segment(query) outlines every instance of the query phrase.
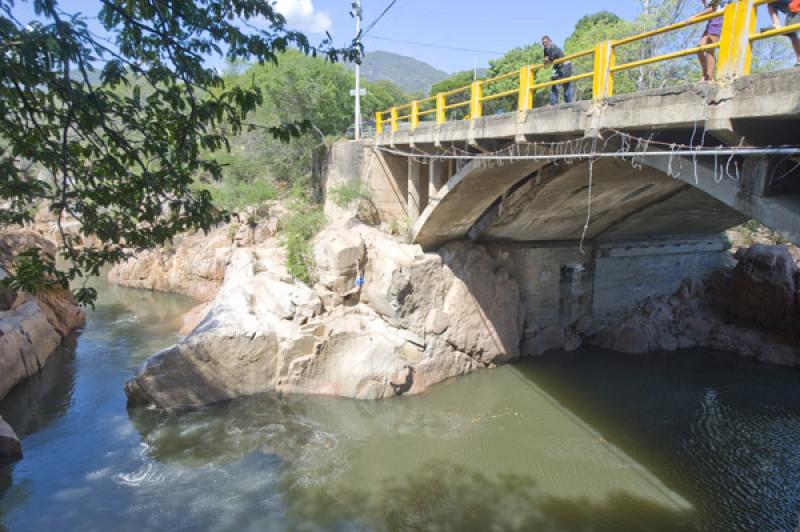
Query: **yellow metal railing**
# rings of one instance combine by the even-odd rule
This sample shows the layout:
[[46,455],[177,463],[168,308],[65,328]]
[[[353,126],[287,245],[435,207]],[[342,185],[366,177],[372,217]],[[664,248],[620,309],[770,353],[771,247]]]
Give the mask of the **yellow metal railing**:
[[[760,40],[800,31],[800,23],[759,33],[755,30],[757,6],[767,4],[775,0],[737,0],[727,5],[723,12],[714,12],[651,31],[618,40],[602,42],[592,49],[570,55],[546,65],[541,64],[524,66],[519,70],[488,79],[475,81],[470,85],[442,93],[376,114],[376,124],[377,134],[383,134],[385,124],[390,124],[391,133],[398,131],[401,123],[408,123],[411,130],[417,129],[422,119],[432,116],[436,124],[447,123],[449,110],[468,108],[467,120],[477,119],[483,115],[483,107],[486,102],[513,97],[517,98],[517,110],[521,112],[534,108],[534,93],[538,90],[577,81],[592,79],[592,99],[598,101],[614,95],[614,74],[628,70],[704,52],[720,51],[717,63],[717,79],[727,79],[750,75],[753,43]],[[620,64],[616,63],[617,50],[626,45],[702,23],[723,16],[723,27],[720,40],[714,43]],[[593,67],[591,71],[560,79],[539,83],[535,82],[535,73],[544,68],[593,56]],[[489,89],[509,80],[515,80],[511,88],[492,93]]]

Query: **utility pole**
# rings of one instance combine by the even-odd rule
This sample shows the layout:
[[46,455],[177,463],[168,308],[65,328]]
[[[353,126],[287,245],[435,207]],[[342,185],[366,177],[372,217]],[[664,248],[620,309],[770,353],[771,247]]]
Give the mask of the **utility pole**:
[[[355,64],[355,123],[354,136],[355,140],[360,140],[361,136],[361,68],[360,61]],[[363,15],[361,4],[361,0],[353,0],[351,15],[356,20],[356,37],[360,42],[361,38],[361,26]]]

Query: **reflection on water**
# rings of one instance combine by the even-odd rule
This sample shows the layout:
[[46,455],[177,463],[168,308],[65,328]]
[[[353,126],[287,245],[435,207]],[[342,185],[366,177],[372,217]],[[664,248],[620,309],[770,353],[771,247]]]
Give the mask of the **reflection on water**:
[[800,399],[796,374],[693,353],[661,358],[641,358],[594,352],[555,356],[466,377],[437,387],[425,396],[385,402],[359,402],[339,399],[255,397],[175,416],[139,408],[126,411],[123,384],[144,357],[174,342],[180,314],[193,304],[184,298],[104,287],[101,300],[80,337],[54,358],[41,375],[17,389],[0,406],[0,412],[23,434],[26,459],[0,473],[0,530],[217,530],[792,530],[798,505],[795,493],[800,483]]

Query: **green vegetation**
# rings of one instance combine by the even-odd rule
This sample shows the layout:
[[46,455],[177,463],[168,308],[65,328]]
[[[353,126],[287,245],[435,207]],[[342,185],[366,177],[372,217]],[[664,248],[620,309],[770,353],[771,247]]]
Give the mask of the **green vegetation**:
[[237,212],[248,206],[261,204],[267,201],[278,199],[278,192],[273,182],[266,179],[260,178],[251,181],[233,179],[210,183],[200,183],[195,185],[196,189],[207,191],[211,196],[214,204],[229,212]]
[[[313,149],[321,144],[325,139],[343,136],[353,123],[354,101],[349,92],[354,85],[354,74],[344,66],[317,58],[310,58],[296,51],[288,51],[279,55],[277,64],[257,64],[238,72],[229,73],[225,78],[228,85],[241,88],[256,87],[261,91],[262,101],[248,118],[249,129],[239,135],[231,136],[232,154],[223,159],[223,174],[225,179],[251,180],[257,177],[267,177],[275,181],[279,189],[289,190],[296,182],[306,182],[310,173]],[[372,117],[376,111],[405,102],[409,97],[393,84],[385,82],[366,83],[367,95],[362,102],[364,117]],[[296,123],[307,120],[309,127],[291,139],[277,139],[268,133],[269,129],[285,123]]]
[[343,208],[349,207],[356,201],[360,199],[371,199],[372,195],[371,190],[360,179],[346,182],[331,188],[330,194],[335,204]]
[[[332,61],[357,58],[359,49],[338,50],[326,41],[315,50],[303,34],[285,29],[285,20],[269,1],[175,0],[103,0],[96,18],[112,40],[95,36],[85,15],[66,13],[56,0],[32,2],[38,22],[29,25],[14,15],[15,1],[0,0],[0,72],[0,202],[0,227],[31,222],[30,205],[48,204],[57,220],[69,215],[79,222],[82,235],[95,235],[102,244],[96,247],[80,247],[78,238],[62,233],[64,269],[49,267],[55,262],[41,253],[29,253],[12,265],[4,284],[31,288],[53,282],[63,286],[87,273],[96,275],[102,265],[123,259],[126,248],[145,249],[165,244],[178,234],[190,230],[207,230],[229,216],[214,205],[211,192],[193,184],[199,176],[222,179],[224,164],[215,156],[229,148],[230,139],[250,130],[250,114],[265,102],[263,89],[255,83],[228,84],[216,70],[206,66],[206,56],[224,56],[233,63],[252,61],[272,65],[292,46],[296,56],[319,55]],[[284,139],[298,136],[309,128],[308,117],[298,111],[264,124],[263,132]],[[283,108],[325,89],[301,71],[302,78],[285,84],[291,92],[284,92]],[[54,177],[46,181],[29,175],[24,161],[34,161]],[[79,303],[91,304],[96,294],[86,288],[74,291]],[[321,59],[309,59],[310,64],[326,63]]]
[[291,215],[281,224],[280,233],[287,251],[287,267],[290,274],[295,278],[307,284],[311,284],[311,277],[314,267],[313,249],[311,241],[323,225],[324,217],[320,207],[298,199],[290,205]]

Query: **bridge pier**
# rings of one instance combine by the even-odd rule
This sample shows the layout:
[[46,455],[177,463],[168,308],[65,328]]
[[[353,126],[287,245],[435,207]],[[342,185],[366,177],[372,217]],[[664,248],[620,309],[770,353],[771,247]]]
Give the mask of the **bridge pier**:
[[417,162],[412,159],[408,159],[408,198],[407,202],[409,219],[412,224],[416,223],[420,216],[427,206],[428,202],[429,187],[428,183],[429,179],[429,171],[426,165]]
[[435,196],[447,182],[450,178],[449,167],[450,166],[449,161],[433,161],[429,166],[429,200]]
[[672,235],[658,238],[584,243],[585,253],[581,253],[578,241],[516,243],[495,241],[486,245],[518,282],[526,316],[526,324],[522,349],[523,355],[538,355],[551,350],[570,349],[578,334],[583,336],[585,327],[614,321],[648,298],[675,295],[685,278],[697,282],[706,280],[723,264],[729,244],[722,235]]

